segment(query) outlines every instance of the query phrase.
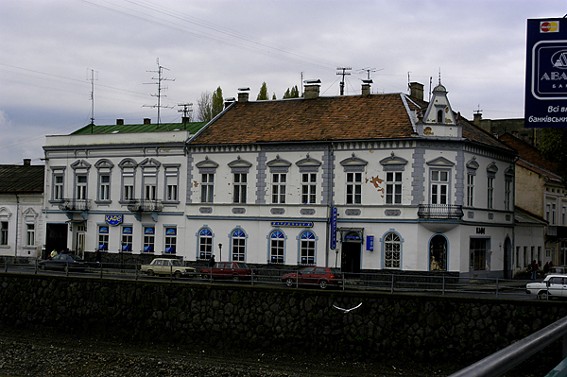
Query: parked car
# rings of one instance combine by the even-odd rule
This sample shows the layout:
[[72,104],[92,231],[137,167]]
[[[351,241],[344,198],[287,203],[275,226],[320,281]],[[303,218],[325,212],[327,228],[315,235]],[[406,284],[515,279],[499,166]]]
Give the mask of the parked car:
[[192,267],[184,265],[182,261],[178,259],[162,258],[154,258],[150,264],[145,264],[140,267],[140,272],[146,274],[149,276],[159,275],[170,276],[172,275],[177,278],[186,277],[191,277],[196,276],[196,269]]
[[67,272],[72,271],[85,271],[88,265],[84,260],[75,255],[65,253],[61,253],[54,256],[53,258],[39,261],[37,266],[41,269],[46,270],[58,270]]
[[528,283],[526,285],[526,294],[532,294],[536,295],[540,299],[546,299],[552,297],[567,297],[567,275],[553,274],[549,274],[542,280],[544,281]]
[[200,272],[203,279],[223,279],[242,280],[249,279],[253,278],[253,272],[251,268],[246,264],[241,262],[217,262],[211,267],[206,267],[201,269]]
[[323,267],[305,267],[296,272],[287,273],[282,275],[281,279],[285,284],[286,286],[291,287],[298,285],[317,285],[322,289],[326,289],[329,285],[338,286],[342,284],[342,279],[340,270],[335,268]]

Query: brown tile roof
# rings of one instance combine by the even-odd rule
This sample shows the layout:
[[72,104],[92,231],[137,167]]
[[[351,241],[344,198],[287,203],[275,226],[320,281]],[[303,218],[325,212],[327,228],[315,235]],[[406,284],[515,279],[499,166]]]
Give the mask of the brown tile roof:
[[[364,96],[320,97],[313,99],[304,98],[272,101],[235,102],[231,108],[206,127],[191,143],[197,145],[238,144],[358,140],[392,139],[416,137],[408,111],[421,109],[423,113],[427,107],[428,103],[399,93]],[[470,141],[513,152],[491,135],[469,122],[465,118],[459,117],[459,122],[462,126],[464,137]]]
[[515,136],[508,133],[506,133],[499,137],[500,141],[516,151],[520,159],[524,160],[530,164],[549,171],[550,172],[557,173],[558,169],[558,165],[546,159],[539,151],[539,150],[531,145]]
[[42,193],[44,188],[44,165],[0,165],[0,194],[33,193]]
[[411,122],[400,94],[388,94],[387,95],[328,97],[321,97],[314,99],[294,99],[271,101],[237,102],[224,114],[211,124],[194,140],[194,144],[240,144],[286,142],[349,140],[362,140],[388,138],[408,138],[413,132]]

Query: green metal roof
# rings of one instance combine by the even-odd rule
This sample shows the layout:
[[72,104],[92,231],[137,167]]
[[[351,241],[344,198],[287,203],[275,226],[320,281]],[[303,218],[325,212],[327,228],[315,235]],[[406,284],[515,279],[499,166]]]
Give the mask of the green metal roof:
[[184,125],[183,123],[173,123],[151,124],[136,124],[114,125],[94,125],[90,124],[71,133],[71,135],[107,134],[126,133],[137,133],[160,132],[166,132],[186,130],[193,134],[200,130],[207,122],[189,122]]

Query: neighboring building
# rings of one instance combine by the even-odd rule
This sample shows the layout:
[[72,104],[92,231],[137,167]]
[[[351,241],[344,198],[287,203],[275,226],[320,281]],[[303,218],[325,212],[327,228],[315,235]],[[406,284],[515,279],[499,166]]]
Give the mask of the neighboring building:
[[0,256],[25,257],[38,257],[41,253],[44,238],[42,209],[43,203],[44,165],[31,165],[31,160],[25,158],[23,165],[0,165]]
[[538,129],[534,128],[525,128],[525,123],[523,118],[493,119],[483,119],[480,112],[473,113],[473,124],[492,134],[497,138],[501,135],[510,134],[532,145],[537,145],[538,139]]
[[68,135],[47,135],[45,147],[45,193],[44,210],[46,226],[46,250],[69,249],[80,256],[96,250],[125,254],[137,253],[162,254],[184,254],[185,222],[184,216],[187,178],[186,157],[186,142],[204,123],[151,124],[149,119],[144,119],[144,124],[125,125],[119,118],[116,125],[102,126],[88,125]]
[[[510,134],[503,134],[498,139],[518,152],[516,167],[515,205],[546,221],[545,234],[545,239],[541,240],[538,238],[530,241],[532,245],[524,245],[517,240],[515,244],[516,252],[523,256],[523,260],[536,260],[543,263],[551,260],[555,265],[567,265],[567,190],[560,175],[556,174],[557,165],[545,159],[537,149],[526,142]],[[526,264],[522,264],[518,267],[526,267]],[[536,240],[538,244],[533,244]]]
[[248,92],[241,92],[238,99],[197,134],[188,145],[187,240],[189,259],[205,260],[215,254],[217,259],[272,265],[315,265],[340,267],[346,272],[358,272],[362,270],[451,271],[466,276],[511,276],[515,263],[512,252],[514,224],[514,151],[452,111],[445,88],[440,84],[435,88],[429,104],[423,101],[423,85],[412,82],[412,95],[398,94],[371,95],[369,82],[364,82],[361,96],[320,97],[318,83],[306,85],[304,98],[273,101],[248,102]]

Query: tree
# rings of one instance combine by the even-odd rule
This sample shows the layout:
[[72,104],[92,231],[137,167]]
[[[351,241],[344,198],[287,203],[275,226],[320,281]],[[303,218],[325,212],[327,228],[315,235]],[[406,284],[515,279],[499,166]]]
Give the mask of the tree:
[[297,85],[291,88],[288,88],[284,94],[283,98],[299,98],[299,91]]
[[197,103],[197,115],[200,121],[209,122],[212,118],[212,97],[210,92],[206,91],[207,92],[202,92],[200,97]]
[[548,160],[558,163],[558,171],[555,172],[562,176],[564,182],[567,182],[567,134],[566,130],[557,128],[543,128],[538,131],[538,148]]
[[221,87],[219,86],[213,94],[212,97],[212,118],[213,118],[217,115],[223,110],[224,106],[224,102]]
[[260,89],[260,91],[257,97],[257,100],[269,100],[268,95],[267,85],[264,81]]

